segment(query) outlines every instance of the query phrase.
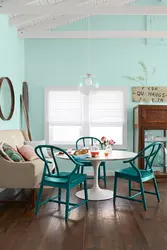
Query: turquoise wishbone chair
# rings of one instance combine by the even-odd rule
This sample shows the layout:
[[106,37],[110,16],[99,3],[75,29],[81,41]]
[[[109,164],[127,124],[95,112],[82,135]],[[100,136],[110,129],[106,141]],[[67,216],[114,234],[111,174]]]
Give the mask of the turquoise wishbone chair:
[[[54,202],[60,204],[65,204],[66,208],[65,209],[65,219],[67,222],[68,218],[69,212],[83,204],[85,204],[87,209],[88,209],[88,203],[87,182],[87,176],[84,174],[78,174],[77,172],[80,165],[83,165],[79,161],[75,160],[75,158],[71,156],[64,150],[58,147],[49,145],[40,145],[35,148],[35,151],[38,156],[44,163],[44,169],[39,191],[36,205],[35,214],[37,214],[40,206],[45,204],[48,202]],[[55,155],[56,151],[64,153],[72,162],[75,166],[72,172],[60,172],[59,169],[56,159]],[[74,203],[70,203],[70,190],[75,187],[79,184],[82,184],[80,183],[84,183],[85,197],[86,198],[79,203],[77,204]],[[43,189],[44,186],[48,186],[56,188],[58,188],[58,195],[47,199],[46,200],[41,202],[41,198]],[[52,162],[51,162],[45,158],[44,154],[44,150],[46,150],[46,149],[50,150],[53,159],[53,163],[55,166],[55,174],[51,173],[49,166]],[[61,189],[66,189],[66,201],[62,201],[61,196]]]
[[[146,147],[141,151],[138,154],[138,155],[133,158],[129,160],[124,161],[124,163],[130,163],[131,167],[126,168],[115,172],[114,189],[114,193],[113,202],[115,205],[116,199],[117,198],[121,198],[139,202],[143,203],[144,210],[148,210],[147,209],[146,201],[144,193],[155,195],[157,196],[157,200],[160,201],[160,197],[156,180],[153,169],[152,170],[153,163],[157,154],[162,147],[162,144],[159,142],[154,142]],[[120,178],[125,179],[129,181],[129,196],[123,196],[117,195],[117,179]],[[155,192],[146,191],[144,190],[143,183],[151,179],[153,180],[154,188],[155,188]],[[144,160],[144,169],[140,169],[135,165],[134,161],[139,158]],[[138,189],[132,188],[132,181],[140,184],[140,189]],[[134,198],[139,195],[141,195],[142,199],[140,200]],[[132,195],[131,192],[133,191],[137,191],[138,193]]]
[[[76,149],[79,149],[79,147],[84,147],[86,148],[88,146],[92,146],[96,143],[98,143],[100,147],[100,149],[104,149],[103,148],[101,141],[97,138],[95,137],[91,137],[88,136],[84,137],[80,137],[76,142]],[[106,163],[104,162],[103,161],[100,165],[98,175],[98,179],[100,180],[101,178],[104,182],[105,188],[106,186]],[[87,161],[82,160],[84,161],[82,161],[83,164],[84,165],[80,166],[79,170],[83,175],[84,171],[84,167],[88,167],[92,166],[91,162]],[[101,168],[103,168],[103,175],[101,175]],[[92,179],[95,177],[87,177],[87,179]],[[80,169],[81,167],[81,171]]]

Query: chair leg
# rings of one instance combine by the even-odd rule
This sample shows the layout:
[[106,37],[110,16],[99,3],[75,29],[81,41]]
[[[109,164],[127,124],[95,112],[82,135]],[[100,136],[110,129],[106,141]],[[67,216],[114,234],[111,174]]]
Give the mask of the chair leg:
[[78,166],[77,174],[81,173],[80,172],[80,166]]
[[143,184],[141,180],[140,182],[140,185],[141,193],[143,204],[144,210],[147,210],[146,201],[145,197]]
[[61,198],[61,188],[59,188],[58,191],[58,198],[59,204],[60,206]]
[[117,176],[115,176],[114,181],[114,188],[113,201],[114,206],[116,201],[117,187]]
[[69,201],[70,195],[70,191],[69,186],[66,190],[66,202],[65,215],[65,221],[68,221],[69,209]]
[[101,175],[101,169],[99,165],[98,174],[98,179],[100,179]]
[[36,189],[32,189],[32,208],[33,210],[36,206],[37,198],[37,190]]
[[86,208],[87,210],[88,208],[88,197],[87,184],[87,180],[85,180],[84,183],[84,189],[86,204],[85,202]]
[[132,184],[131,180],[129,180],[129,197],[131,197],[131,192]]
[[35,211],[35,215],[37,215],[38,211],[39,211],[40,203],[41,198],[43,189],[43,183],[41,183],[39,191],[37,200],[36,205]]
[[160,195],[158,189],[157,183],[155,178],[153,178],[153,182],[156,194],[158,202],[160,202]]
[[107,186],[106,177],[106,167],[107,166],[103,165],[103,172],[104,184],[105,188]]
[[81,174],[84,174],[84,166],[81,166]]
[[[81,166],[81,174],[84,174],[84,166]],[[82,182],[80,185],[80,188],[82,188]]]

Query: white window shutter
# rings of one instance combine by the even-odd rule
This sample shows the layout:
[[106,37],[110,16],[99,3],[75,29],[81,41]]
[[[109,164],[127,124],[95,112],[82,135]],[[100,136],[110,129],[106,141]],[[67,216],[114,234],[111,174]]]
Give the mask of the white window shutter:
[[98,123],[109,124],[122,124],[125,122],[124,109],[124,95],[123,91],[119,90],[108,90],[106,91],[100,91],[92,92],[90,96],[90,122],[93,126],[94,125]]
[[49,111],[48,117],[49,123],[52,124],[67,125],[72,124],[77,125],[81,125],[82,117],[82,116],[81,95],[79,91],[54,91],[50,90],[48,94],[48,113]]
[[125,88],[121,87],[116,87],[100,88],[96,91],[91,91],[89,96],[84,96],[76,89],[68,89],[58,88],[54,87],[56,88],[51,88],[46,91],[46,101],[45,105],[46,114],[45,119],[46,123],[46,139],[48,143],[66,147],[68,144],[68,147],[74,147],[77,139],[82,136],[92,136],[96,137],[100,139],[103,135],[113,139],[116,141],[116,148],[126,148],[127,138],[127,106],[126,108],[127,100],[127,94]]

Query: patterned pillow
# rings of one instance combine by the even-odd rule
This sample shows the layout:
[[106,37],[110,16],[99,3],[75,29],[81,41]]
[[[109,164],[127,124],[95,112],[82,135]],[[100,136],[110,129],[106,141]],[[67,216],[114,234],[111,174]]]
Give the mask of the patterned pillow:
[[0,146],[0,155],[5,159],[11,161],[11,160],[5,152],[4,152],[2,147],[3,143],[1,141]]
[[[33,147],[34,148],[38,146],[39,145],[45,145],[46,144],[45,140],[41,140],[43,141],[25,141],[24,143],[25,145],[29,145]],[[47,148],[45,148],[44,150],[43,148],[43,153],[45,158],[50,158],[50,157],[47,151]]]
[[24,162],[24,158],[11,146],[6,143],[2,143],[1,146],[1,154],[5,159],[15,162]]
[[18,151],[22,156],[25,160],[30,161],[37,159],[38,157],[35,152],[33,147],[32,147],[29,145],[23,145],[23,146],[18,148],[17,146],[17,149]]

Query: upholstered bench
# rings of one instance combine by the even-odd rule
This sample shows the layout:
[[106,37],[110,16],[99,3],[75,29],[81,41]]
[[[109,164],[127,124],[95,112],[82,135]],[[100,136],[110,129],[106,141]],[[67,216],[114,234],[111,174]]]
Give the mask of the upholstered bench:
[[[39,184],[41,180],[43,168],[43,163],[40,159],[36,159],[32,161],[18,162],[11,162],[5,159],[0,155],[0,189],[12,188],[13,189],[31,189],[32,191],[33,197],[32,202],[33,200],[33,204],[35,204],[36,198],[36,188],[39,187]],[[23,146],[25,141],[28,141],[29,139],[25,131],[19,130],[0,130],[0,142],[4,142],[7,143],[16,149],[17,146]],[[0,203],[3,203],[7,201],[5,201],[0,201]]]

